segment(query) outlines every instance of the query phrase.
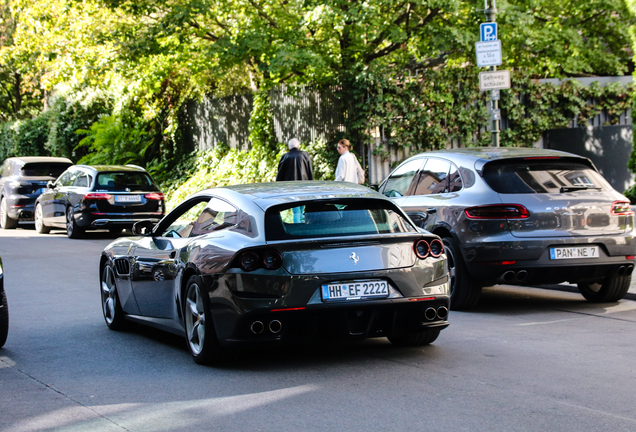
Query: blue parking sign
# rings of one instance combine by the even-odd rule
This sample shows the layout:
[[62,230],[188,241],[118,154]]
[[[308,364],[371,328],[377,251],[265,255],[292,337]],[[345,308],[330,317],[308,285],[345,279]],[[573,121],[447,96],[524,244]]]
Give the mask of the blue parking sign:
[[493,41],[497,40],[497,22],[490,22],[488,23],[484,23],[480,24],[480,40],[483,42],[489,41]]

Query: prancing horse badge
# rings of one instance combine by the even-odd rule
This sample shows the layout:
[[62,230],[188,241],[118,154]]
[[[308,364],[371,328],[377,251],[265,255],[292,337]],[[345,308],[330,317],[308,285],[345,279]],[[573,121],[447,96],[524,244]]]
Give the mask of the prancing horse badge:
[[359,257],[357,256],[355,252],[352,252],[350,256],[349,255],[349,259],[353,261],[354,265],[358,265],[357,264],[359,260]]

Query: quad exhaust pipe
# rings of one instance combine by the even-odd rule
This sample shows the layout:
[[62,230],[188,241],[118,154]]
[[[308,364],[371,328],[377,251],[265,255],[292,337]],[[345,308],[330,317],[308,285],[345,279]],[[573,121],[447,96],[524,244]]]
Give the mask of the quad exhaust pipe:
[[[250,326],[250,330],[253,334],[258,335],[262,334],[265,330],[265,326],[263,322],[259,321],[254,321]],[[278,334],[282,329],[282,323],[278,320],[272,320],[267,327],[272,334]]]

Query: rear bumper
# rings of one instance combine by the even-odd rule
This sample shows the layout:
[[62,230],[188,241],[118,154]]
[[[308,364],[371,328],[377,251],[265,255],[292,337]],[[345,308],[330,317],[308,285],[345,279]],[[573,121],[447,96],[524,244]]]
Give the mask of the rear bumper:
[[[468,271],[473,278],[478,280],[484,285],[496,283],[527,284],[559,283],[567,281],[573,283],[584,281],[594,281],[602,279],[611,272],[631,273],[635,261],[626,257],[636,255],[636,240],[630,235],[589,238],[585,237],[569,238],[518,239],[508,242],[496,242],[464,246],[462,250]],[[599,258],[550,260],[550,247],[586,246],[599,245]]]
[[406,299],[399,299],[353,303],[310,306],[303,310],[294,310],[274,312],[270,311],[255,311],[244,314],[236,321],[234,331],[227,338],[220,338],[220,342],[226,346],[259,345],[274,345],[312,341],[359,340],[368,338],[393,336],[430,330],[442,330],[448,326],[449,297],[443,296],[434,300],[413,302]]
[[18,220],[25,221],[33,220],[34,216],[35,198],[26,197],[18,195],[14,196],[5,196],[7,207],[7,215],[12,219]]
[[135,223],[142,220],[150,220],[154,223],[159,222],[163,216],[155,214],[98,214],[100,215],[83,213],[80,215],[76,216],[76,223],[82,228],[86,230],[94,229],[115,228],[130,229],[133,225]]

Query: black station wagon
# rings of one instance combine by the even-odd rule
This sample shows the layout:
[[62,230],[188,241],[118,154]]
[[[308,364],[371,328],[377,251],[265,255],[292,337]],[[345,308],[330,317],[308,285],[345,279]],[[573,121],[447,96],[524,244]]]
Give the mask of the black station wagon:
[[48,233],[51,228],[65,228],[69,238],[81,238],[85,230],[107,229],[114,233],[120,232],[124,229],[130,229],[134,223],[140,220],[150,220],[157,223],[164,215],[164,196],[150,176],[143,168],[131,165],[121,166],[93,166],[77,165],[68,169],[54,182],[50,182],[46,191],[37,199],[35,209],[35,230],[40,233]]
[[451,305],[453,309],[469,309],[477,304],[483,286],[498,284],[532,285],[565,282],[576,283],[583,297],[594,302],[614,302],[624,297],[629,288],[636,255],[634,216],[627,198],[614,190],[596,169],[589,159],[561,151],[510,147],[504,148],[476,148],[434,151],[420,154],[407,159],[380,185],[379,191],[399,204],[417,225],[443,238],[451,275]]

